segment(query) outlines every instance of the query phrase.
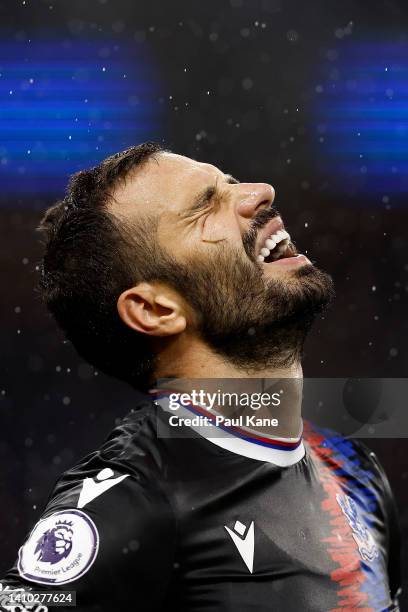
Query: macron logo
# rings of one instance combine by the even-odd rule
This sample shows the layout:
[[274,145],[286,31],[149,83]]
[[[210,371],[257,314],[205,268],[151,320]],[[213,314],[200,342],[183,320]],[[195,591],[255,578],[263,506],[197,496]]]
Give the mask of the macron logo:
[[116,478],[111,477],[115,475],[111,468],[104,468],[96,476],[96,481],[92,478],[85,478],[83,482],[82,489],[80,493],[77,505],[78,508],[82,508],[91,501],[117,484],[129,476],[129,474],[122,475]]
[[[252,521],[248,529],[241,522],[237,520],[234,525],[234,529],[232,530],[226,526],[224,526],[226,530],[229,534],[239,553],[250,572],[253,573],[254,547],[254,522]],[[244,535],[246,530],[246,535]]]

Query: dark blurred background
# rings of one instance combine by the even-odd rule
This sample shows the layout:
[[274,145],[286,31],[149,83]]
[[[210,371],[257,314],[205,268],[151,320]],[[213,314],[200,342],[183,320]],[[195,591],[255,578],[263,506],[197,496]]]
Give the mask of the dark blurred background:
[[[135,395],[124,385],[104,377],[78,358],[46,313],[35,291],[40,248],[35,230],[43,210],[63,194],[69,174],[127,146],[150,139],[183,154],[215,164],[244,181],[270,181],[277,190],[276,202],[297,245],[336,278],[337,300],[325,317],[318,321],[306,347],[305,375],[315,377],[406,377],[408,361],[407,333],[408,251],[405,228],[408,218],[408,5],[402,0],[325,0],[304,2],[289,0],[160,0],[56,0],[0,1],[0,219],[1,261],[0,496],[0,574],[12,563],[25,534],[40,513],[55,479],[62,471],[102,441],[117,420],[131,408]],[[367,440],[385,466],[399,505],[404,546],[408,537],[407,439]],[[408,595],[405,591],[402,609],[408,609]],[[406,562],[403,579],[408,592]]]

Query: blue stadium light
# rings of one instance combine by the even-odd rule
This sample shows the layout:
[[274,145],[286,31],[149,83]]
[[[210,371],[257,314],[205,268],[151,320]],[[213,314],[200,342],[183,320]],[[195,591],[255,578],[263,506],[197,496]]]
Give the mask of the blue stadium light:
[[0,177],[2,198],[13,195],[24,198],[39,195],[62,195],[69,174],[82,168],[91,166],[112,153],[145,140],[157,138],[159,133],[159,104],[157,94],[157,81],[152,64],[141,46],[119,46],[114,41],[71,42],[44,40],[40,42],[0,43]]
[[327,53],[329,61],[325,67],[326,73],[324,81],[316,87],[317,97],[315,111],[318,146],[318,157],[320,169],[330,178],[330,182],[339,192],[354,195],[382,196],[382,201],[387,202],[391,196],[408,193],[408,43],[347,43],[338,51],[332,50]]

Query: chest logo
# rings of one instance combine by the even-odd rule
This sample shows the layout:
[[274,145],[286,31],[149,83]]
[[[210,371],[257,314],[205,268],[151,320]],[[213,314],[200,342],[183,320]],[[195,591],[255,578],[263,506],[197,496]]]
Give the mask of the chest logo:
[[253,574],[254,546],[254,522],[252,521],[248,529],[244,524],[237,520],[232,530],[228,526],[224,526],[231,538],[248,569]]
[[354,539],[358,547],[362,559],[369,562],[378,557],[379,553],[374,538],[365,525],[359,514],[357,506],[353,499],[349,496],[345,494],[337,494],[336,499],[350,526],[352,530]]

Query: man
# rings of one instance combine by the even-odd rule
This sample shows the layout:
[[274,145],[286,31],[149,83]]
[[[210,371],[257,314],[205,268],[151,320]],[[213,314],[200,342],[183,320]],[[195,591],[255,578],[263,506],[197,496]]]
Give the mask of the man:
[[[274,191],[270,185],[241,183],[213,166],[167,152],[148,142],[113,156],[95,168],[72,177],[67,197],[47,212],[42,224],[46,239],[41,285],[46,304],[80,354],[97,368],[129,383],[146,395],[102,446],[61,477],[41,518],[21,547],[15,567],[8,573],[4,585],[56,591],[76,590],[77,610],[157,610],[237,612],[261,611],[397,610],[399,544],[395,527],[395,512],[387,480],[375,457],[357,442],[341,439],[307,424],[302,435],[301,392],[295,383],[301,379],[302,343],[316,315],[333,296],[331,279],[296,250],[273,203]],[[238,406],[223,406],[222,391],[210,394],[224,380],[227,389],[263,390],[266,378],[276,401],[279,425],[228,420]],[[191,391],[198,380],[203,380],[200,398],[185,402],[181,391]],[[256,414],[274,414],[269,406]],[[210,408],[204,400],[211,395],[215,399]],[[206,420],[194,425],[193,416]],[[284,410],[277,407],[284,395]]]

